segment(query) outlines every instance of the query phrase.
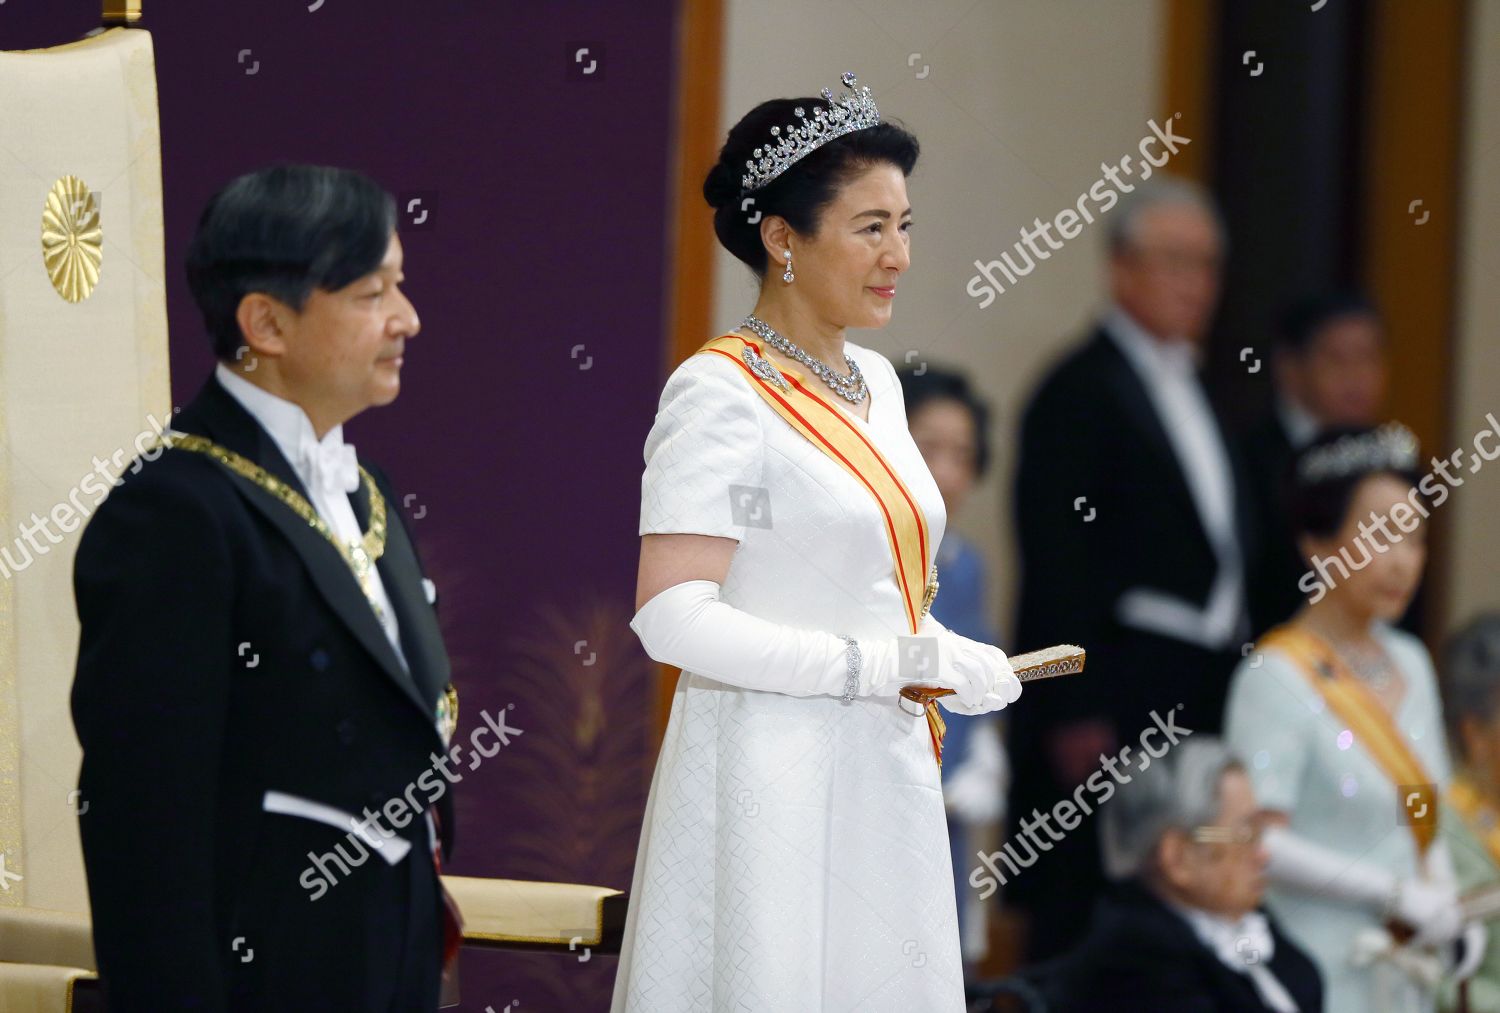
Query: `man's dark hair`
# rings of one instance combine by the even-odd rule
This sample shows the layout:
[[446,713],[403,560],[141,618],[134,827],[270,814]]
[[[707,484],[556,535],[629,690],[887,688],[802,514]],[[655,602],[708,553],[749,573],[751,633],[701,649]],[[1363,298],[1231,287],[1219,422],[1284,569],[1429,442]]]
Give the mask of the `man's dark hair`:
[[1337,291],[1308,296],[1295,301],[1283,310],[1274,342],[1276,348],[1299,355],[1309,350],[1319,333],[1333,321],[1352,316],[1367,317],[1380,324],[1381,319],[1378,309],[1368,297],[1356,291]]
[[244,341],[236,316],[239,304],[251,292],[263,292],[300,312],[314,289],[336,291],[379,268],[397,223],[393,196],[364,174],[348,169],[306,165],[277,165],[236,178],[211,198],[203,212],[187,254],[186,271],[190,289],[202,313],[218,359],[232,362]]

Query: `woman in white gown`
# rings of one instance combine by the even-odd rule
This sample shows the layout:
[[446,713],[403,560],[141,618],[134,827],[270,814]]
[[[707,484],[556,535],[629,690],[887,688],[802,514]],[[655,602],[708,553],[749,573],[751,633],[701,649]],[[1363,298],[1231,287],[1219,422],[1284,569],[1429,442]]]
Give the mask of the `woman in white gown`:
[[[1409,431],[1393,423],[1377,430],[1328,434],[1298,456],[1293,484],[1292,519],[1304,556],[1314,565],[1302,582],[1310,600],[1288,623],[1264,635],[1233,677],[1227,708],[1226,738],[1244,762],[1273,825],[1267,832],[1269,907],[1318,964],[1325,984],[1327,1013],[1429,1013],[1434,1009],[1437,975],[1447,972],[1453,941],[1466,934],[1450,853],[1436,827],[1450,769],[1437,685],[1429,655],[1417,638],[1391,625],[1408,606],[1423,568],[1426,503],[1418,489],[1416,442]],[[1411,934],[1388,931],[1395,923]]]
[[909,264],[906,180],[918,153],[914,137],[879,118],[869,92],[845,74],[843,96],[764,102],[734,127],[704,188],[721,241],[762,279],[760,297],[744,328],[710,341],[669,377],[645,449],[638,612],[631,624],[651,658],[683,667],[647,802],[612,1009],[637,1013],[749,1009],[773,1011],[963,1010],[963,983],[935,726],[896,695],[905,683],[952,688],[942,704],[965,714],[997,710],[1021,691],[1002,651],[951,633],[926,614],[936,584],[930,568],[946,522],[941,497],[907,430],[900,386],[886,357],[844,339],[844,328],[886,324],[897,279]]

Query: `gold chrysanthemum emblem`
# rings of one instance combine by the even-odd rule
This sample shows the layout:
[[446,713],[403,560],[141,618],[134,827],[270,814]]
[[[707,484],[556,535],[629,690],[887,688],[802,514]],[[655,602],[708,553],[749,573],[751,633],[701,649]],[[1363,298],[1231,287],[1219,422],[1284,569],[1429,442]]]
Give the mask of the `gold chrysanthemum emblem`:
[[67,175],[58,180],[48,192],[42,216],[42,247],[44,263],[53,286],[64,299],[73,303],[81,302],[90,295],[99,281],[102,256],[102,231],[99,207],[87,185],[75,176]]

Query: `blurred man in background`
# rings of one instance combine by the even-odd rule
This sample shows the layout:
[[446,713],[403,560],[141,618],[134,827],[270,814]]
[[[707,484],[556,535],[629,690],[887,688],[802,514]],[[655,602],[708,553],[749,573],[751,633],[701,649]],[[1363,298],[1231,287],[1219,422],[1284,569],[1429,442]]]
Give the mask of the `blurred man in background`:
[[1346,292],[1309,297],[1290,306],[1284,314],[1272,347],[1273,401],[1268,415],[1242,437],[1241,444],[1262,543],[1261,564],[1252,568],[1251,613],[1256,634],[1287,620],[1305,598],[1297,583],[1307,568],[1293,540],[1287,516],[1286,470],[1293,456],[1327,427],[1371,427],[1379,422],[1386,391],[1387,369],[1384,326],[1375,306],[1362,295]]
[[[1206,193],[1194,184],[1159,176],[1136,186],[1108,221],[1111,302],[1091,334],[1044,378],[1023,415],[1015,501],[1020,567],[1018,649],[1075,641],[1089,650],[1089,669],[1081,678],[1038,688],[1013,738],[1016,773],[1009,811],[1018,821],[1072,793],[1121,742],[1132,741],[1156,710],[1199,732],[1219,727],[1227,680],[1249,631],[1245,577],[1251,515],[1245,486],[1199,377],[1199,350],[1218,300],[1226,241],[1220,216]],[[1085,821],[1014,881],[1008,896],[1029,914],[1031,957],[1057,953],[1074,943],[1103,881],[1092,822]]]
[[1260,910],[1267,861],[1256,799],[1244,769],[1219,740],[1194,736],[1138,772],[1103,812],[1105,860],[1118,883],[1098,905],[1088,938],[1052,975],[1052,1008],[1062,1013],[1167,1013],[1209,1010],[1251,1013],[1315,1013],[1323,1008],[1322,981],[1312,960],[1281,933],[1275,921]]

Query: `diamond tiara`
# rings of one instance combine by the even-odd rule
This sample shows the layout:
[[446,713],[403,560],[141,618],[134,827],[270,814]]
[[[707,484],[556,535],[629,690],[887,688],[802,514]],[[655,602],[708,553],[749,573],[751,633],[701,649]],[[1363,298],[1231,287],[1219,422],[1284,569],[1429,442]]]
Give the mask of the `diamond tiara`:
[[881,124],[879,112],[868,86],[857,86],[854,73],[845,71],[839,78],[849,93],[836,99],[828,87],[823,88],[820,93],[830,106],[816,108],[811,119],[800,105],[792,111],[801,122],[769,128],[774,140],[754,150],[752,159],[746,161],[747,172],[742,178],[741,196],[766,186],[798,161],[829,141],[848,133]]
[[1401,471],[1413,471],[1417,464],[1418,442],[1411,430],[1397,422],[1391,422],[1367,433],[1345,436],[1306,455],[1298,465],[1299,476],[1305,481],[1317,482],[1362,473],[1389,469]]

